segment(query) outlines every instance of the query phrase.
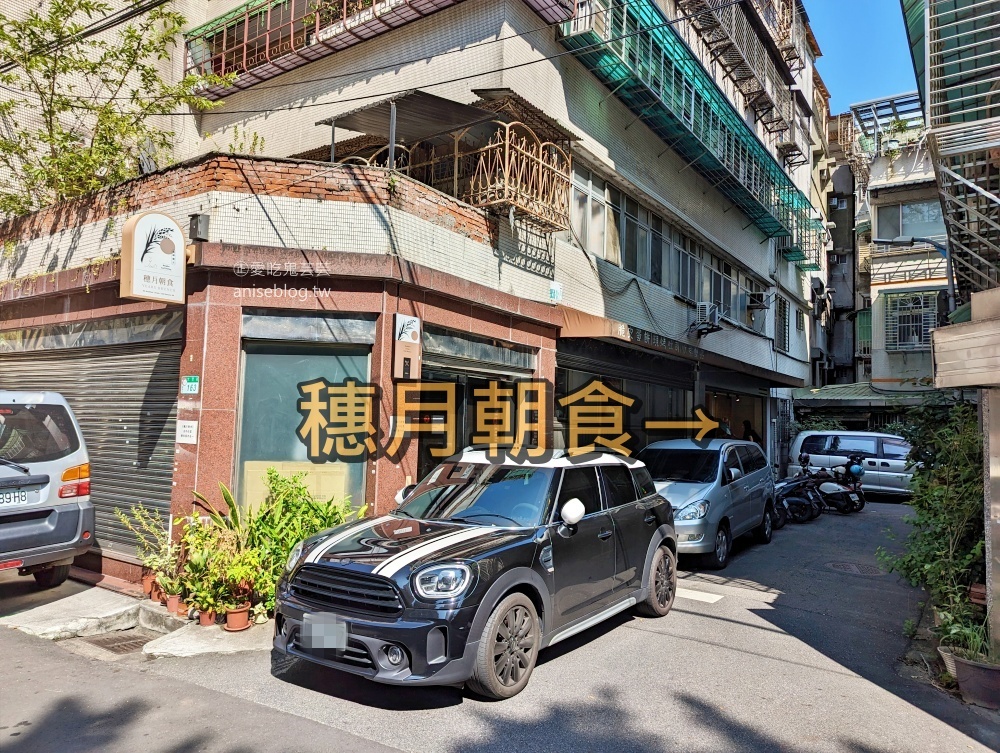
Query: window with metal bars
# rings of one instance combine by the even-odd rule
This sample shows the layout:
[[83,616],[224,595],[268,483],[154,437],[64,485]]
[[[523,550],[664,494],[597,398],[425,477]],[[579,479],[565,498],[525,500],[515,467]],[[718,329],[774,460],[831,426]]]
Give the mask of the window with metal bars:
[[804,331],[805,327],[805,315],[802,310],[797,308],[795,312],[796,330],[800,331]]
[[776,299],[775,318],[775,348],[782,352],[789,352],[789,303],[787,299],[778,296]]
[[936,290],[912,293],[894,293],[885,295],[885,346],[887,351],[912,351],[929,350],[931,346],[931,331],[937,322],[937,306],[938,294]]

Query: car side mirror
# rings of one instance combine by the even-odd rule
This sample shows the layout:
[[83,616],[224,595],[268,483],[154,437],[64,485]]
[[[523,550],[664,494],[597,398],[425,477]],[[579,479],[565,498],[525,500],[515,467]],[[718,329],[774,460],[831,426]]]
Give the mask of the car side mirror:
[[560,511],[560,516],[564,524],[568,526],[574,526],[580,522],[586,513],[583,503],[577,498],[573,498],[566,502],[562,507]]
[[402,505],[408,495],[416,488],[416,484],[410,484],[397,492],[394,498],[397,505],[398,506]]
[[733,468],[731,469],[727,469],[727,474],[728,482],[732,483],[736,481],[742,477],[742,471],[738,469]]

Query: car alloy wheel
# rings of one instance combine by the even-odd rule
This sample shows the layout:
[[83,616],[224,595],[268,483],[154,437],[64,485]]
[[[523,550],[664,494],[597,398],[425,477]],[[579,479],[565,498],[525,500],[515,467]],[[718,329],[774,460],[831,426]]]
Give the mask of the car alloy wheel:
[[508,610],[498,625],[494,637],[494,673],[501,684],[508,687],[516,685],[532,666],[532,655],[535,646],[534,631],[534,620],[528,610],[518,604]]
[[725,529],[720,526],[719,530],[717,532],[715,544],[715,553],[717,562],[722,563],[726,561],[728,553],[728,535]]
[[655,596],[657,603],[661,609],[665,609],[672,601],[674,588],[674,571],[672,558],[664,556],[659,559],[654,576],[654,582]]

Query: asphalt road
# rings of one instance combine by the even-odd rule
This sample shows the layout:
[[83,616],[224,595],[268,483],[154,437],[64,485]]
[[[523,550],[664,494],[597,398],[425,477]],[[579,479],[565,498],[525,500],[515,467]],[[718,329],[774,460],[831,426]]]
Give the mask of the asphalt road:
[[[674,611],[662,620],[623,615],[544,653],[525,692],[500,704],[478,701],[456,689],[401,689],[371,684],[351,676],[262,653],[142,662],[135,656],[110,664],[69,654],[62,648],[20,635],[0,633],[0,655],[5,668],[0,697],[0,748],[5,753],[57,750],[104,751],[284,750],[383,751],[388,748],[423,753],[485,753],[489,751],[604,751],[650,753],[656,751],[931,752],[1000,750],[1000,715],[973,708],[897,672],[898,658],[907,650],[902,621],[919,617],[922,593],[877,569],[874,548],[887,541],[886,528],[902,532],[903,506],[873,504],[856,517],[825,516],[812,524],[785,527],[766,548],[740,542],[732,564],[722,573],[687,572]],[[7,737],[22,730],[23,743]]]

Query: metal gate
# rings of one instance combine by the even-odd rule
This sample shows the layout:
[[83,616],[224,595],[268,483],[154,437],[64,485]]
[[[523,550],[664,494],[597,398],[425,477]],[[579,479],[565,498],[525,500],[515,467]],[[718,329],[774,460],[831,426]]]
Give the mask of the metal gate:
[[169,523],[181,342],[177,340],[133,344],[0,355],[0,388],[15,390],[47,390],[61,392],[69,402],[82,429],[91,462],[92,494],[96,517],[96,542],[101,549],[134,554],[135,540],[115,516],[115,508],[126,510],[137,502],[159,511],[165,527]]

